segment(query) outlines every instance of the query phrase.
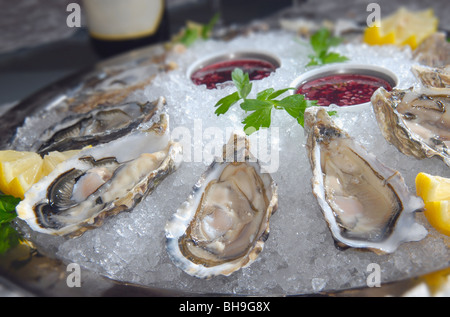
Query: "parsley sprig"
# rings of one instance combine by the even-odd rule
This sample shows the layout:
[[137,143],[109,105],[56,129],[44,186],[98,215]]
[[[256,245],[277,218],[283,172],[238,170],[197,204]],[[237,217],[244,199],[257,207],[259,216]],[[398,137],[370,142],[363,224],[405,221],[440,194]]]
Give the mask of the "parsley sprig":
[[332,36],[331,32],[327,28],[322,28],[311,36],[310,40],[310,44],[314,52],[314,54],[309,55],[310,61],[306,66],[321,65],[332,63],[343,62],[348,60],[348,58],[339,54],[335,52],[329,52],[329,49],[340,44],[342,40],[340,38]]
[[195,42],[200,39],[206,39],[210,38],[213,29],[216,24],[220,18],[220,14],[216,13],[208,23],[203,25],[199,23],[188,21],[186,25],[186,28],[182,31],[180,35],[176,36],[175,41],[183,44],[187,47],[191,46]]
[[5,195],[0,195],[0,254],[3,254],[11,248],[19,244],[21,238],[19,234],[10,224],[17,216],[15,209],[17,205],[20,201],[20,198],[16,198],[11,196]]
[[250,82],[248,73],[244,73],[241,69],[237,68],[232,72],[232,79],[237,91],[219,100],[215,105],[216,109],[215,114],[219,116],[226,113],[233,105],[242,100],[240,107],[247,113],[251,112],[243,121],[245,134],[249,135],[257,131],[262,128],[269,128],[271,123],[271,115],[273,109],[286,111],[290,115],[302,126],[304,125],[304,113],[306,108],[317,105],[317,101],[306,100],[304,96],[300,94],[290,95],[280,100],[276,99],[288,91],[296,88],[288,88],[277,90],[273,88],[269,88],[256,94],[256,99],[247,99],[252,89],[252,84]]

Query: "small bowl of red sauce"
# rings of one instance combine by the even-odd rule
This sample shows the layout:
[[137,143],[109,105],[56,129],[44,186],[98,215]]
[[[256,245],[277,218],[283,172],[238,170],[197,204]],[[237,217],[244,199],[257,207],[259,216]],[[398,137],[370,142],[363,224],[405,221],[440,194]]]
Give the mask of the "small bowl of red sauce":
[[248,73],[251,81],[256,80],[260,80],[267,77],[282,65],[277,57],[265,52],[243,52],[237,52],[225,53],[208,57],[193,64],[188,70],[187,74],[194,84],[199,85],[206,85],[206,89],[214,89],[218,87],[218,85],[232,81],[231,75],[234,69],[238,68],[242,69],[244,73]]
[[333,104],[342,107],[355,109],[369,106],[372,95],[378,88],[383,87],[390,92],[398,83],[398,78],[394,73],[387,69],[382,67],[370,65],[348,64],[340,64],[336,65],[325,66],[306,73],[299,77],[292,83],[291,87],[295,87],[294,93],[303,94],[307,100],[317,100],[318,105],[327,107]]

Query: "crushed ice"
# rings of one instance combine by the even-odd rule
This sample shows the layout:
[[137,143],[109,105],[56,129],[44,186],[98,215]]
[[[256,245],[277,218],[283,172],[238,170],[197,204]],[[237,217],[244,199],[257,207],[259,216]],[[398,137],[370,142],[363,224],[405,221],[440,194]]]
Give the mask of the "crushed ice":
[[[194,160],[195,150],[211,140],[205,139],[207,128],[223,130],[222,144],[228,137],[225,132],[242,128],[243,111],[236,105],[225,115],[218,117],[214,114],[214,105],[218,100],[235,91],[233,86],[225,85],[213,91],[191,83],[186,73],[190,65],[206,55],[235,50],[257,50],[270,52],[281,60],[281,67],[268,78],[254,82],[252,94],[270,87],[277,89],[289,87],[292,81],[307,70],[307,55],[311,53],[308,46],[299,44],[292,34],[275,32],[239,37],[229,43],[211,40],[197,43],[183,54],[171,54],[168,59],[178,65],[177,69],[157,76],[152,83],[142,91],[135,93],[136,98],[156,99],[160,96],[166,96],[171,130],[184,129],[190,133],[192,147],[189,152],[192,162],[184,162],[178,170],[161,183],[157,189],[132,212],[120,214],[106,222],[101,228],[89,231],[77,239],[66,239],[36,235],[32,238],[45,248],[67,262],[75,262],[88,269],[120,281],[167,289],[177,289],[194,293],[257,294],[301,294],[366,286],[367,267],[371,262],[380,265],[382,282],[402,279],[431,271],[448,265],[448,248],[440,235],[431,234],[421,242],[404,244],[392,255],[379,256],[372,253],[353,250],[340,251],[335,248],[332,238],[311,190],[311,173],[305,150],[303,129],[284,112],[273,111],[272,127],[278,127],[279,167],[273,176],[279,186],[279,208],[271,220],[271,233],[259,258],[250,267],[241,270],[228,277],[217,277],[210,280],[200,280],[189,276],[171,264],[165,250],[164,225],[188,196],[194,184],[212,157],[203,154],[200,161]],[[449,169],[438,159],[420,161],[403,155],[385,141],[378,128],[372,110],[368,108],[357,113],[339,111],[335,120],[386,164],[400,171],[413,192],[415,175],[420,171],[450,177]],[[410,51],[387,46],[373,47],[362,44],[344,44],[335,49],[350,58],[350,62],[383,66],[396,73],[400,80],[399,88],[409,88],[415,81],[410,69],[412,64]],[[419,220],[426,225],[423,215],[418,215]],[[35,123],[32,118],[27,120],[29,124]],[[203,142],[195,144],[199,137]]]

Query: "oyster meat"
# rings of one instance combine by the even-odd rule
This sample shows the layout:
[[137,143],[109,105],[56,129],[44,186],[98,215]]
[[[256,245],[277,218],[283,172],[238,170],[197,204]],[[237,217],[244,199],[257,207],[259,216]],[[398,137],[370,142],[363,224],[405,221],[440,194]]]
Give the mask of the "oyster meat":
[[[224,149],[224,156],[211,164],[195,185],[191,194],[186,202],[179,208],[166,225],[166,245],[168,253],[174,264],[190,275],[201,278],[208,278],[218,275],[229,275],[239,269],[250,265],[257,257],[262,250],[269,233],[269,219],[277,207],[277,186],[269,174],[262,173],[259,163],[250,154],[248,141],[246,137],[234,134]],[[227,154],[232,153],[231,158],[227,160]]]
[[114,141],[86,149],[70,159],[60,164],[48,175],[32,186],[25,194],[24,198],[16,208],[19,218],[25,221],[33,230],[48,234],[78,236],[87,230],[100,226],[105,218],[123,211],[131,210],[157,186],[163,179],[177,168],[180,161],[181,149],[180,145],[170,140],[168,128],[168,117],[161,113],[160,120],[149,127],[144,126],[125,136]]
[[311,107],[305,113],[305,127],[308,135],[307,144],[309,158],[313,173],[312,185],[314,193],[322,210],[325,219],[338,246],[369,249],[377,253],[390,253],[396,250],[401,243],[408,241],[418,241],[426,236],[426,229],[415,222],[415,212],[421,211],[424,206],[423,200],[410,193],[400,173],[383,165],[375,156],[367,151],[344,131],[337,127],[324,109],[319,107]]
[[450,155],[449,151],[450,141],[450,88],[431,88],[421,87],[404,90],[395,89],[389,92],[382,88],[378,89],[373,95],[371,100],[378,124],[385,138],[399,149],[403,153],[421,159],[437,156],[443,159],[446,164],[450,166]]
[[60,122],[48,129],[39,137],[39,141],[32,147],[42,156],[52,151],[64,151],[77,149],[81,149],[86,146],[95,146],[99,144],[106,143],[130,133],[141,124],[149,121],[165,104],[165,99],[161,98],[153,102],[141,103],[134,102],[113,106],[100,106],[86,113],[69,116]]

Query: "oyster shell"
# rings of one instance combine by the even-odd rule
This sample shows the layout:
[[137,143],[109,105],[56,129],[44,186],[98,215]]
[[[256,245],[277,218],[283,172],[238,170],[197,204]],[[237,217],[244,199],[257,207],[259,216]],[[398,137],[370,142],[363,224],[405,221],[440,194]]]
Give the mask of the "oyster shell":
[[81,149],[87,145],[95,146],[99,144],[106,143],[130,133],[141,124],[147,122],[154,117],[155,113],[165,105],[165,99],[161,98],[153,102],[149,102],[142,104],[134,102],[113,106],[100,106],[86,113],[70,116],[45,131],[39,138],[39,141],[32,147],[42,156],[52,151],[64,151],[77,149]]
[[413,58],[421,64],[426,65],[432,67],[441,67],[450,64],[450,44],[447,40],[447,35],[443,32],[435,32],[424,40],[413,52]]
[[131,210],[159,184],[163,179],[177,168],[180,161],[181,148],[179,144],[171,142],[169,136],[167,116],[161,113],[160,121],[153,124],[150,128],[143,127],[126,136],[105,144],[83,150],[76,156],[60,164],[48,175],[32,186],[25,194],[24,198],[16,208],[19,218],[25,221],[33,230],[48,234],[78,236],[87,230],[100,226],[104,218],[125,211]]
[[77,83],[79,83],[73,90],[69,92],[65,101],[70,111],[78,113],[84,113],[94,109],[100,105],[112,105],[125,103],[133,93],[143,89],[151,83],[158,73],[164,71],[164,66],[165,53],[157,48],[152,48],[151,51],[156,54],[149,58],[148,51],[143,55],[139,53],[134,54],[132,61],[124,56],[103,62],[91,72],[81,78]]
[[433,68],[420,65],[413,65],[412,70],[413,74],[418,78],[423,86],[430,88],[432,87],[437,88],[450,88],[450,66]]
[[314,193],[322,210],[325,219],[338,246],[346,246],[356,248],[366,248],[378,253],[391,253],[402,243],[408,241],[417,241],[425,237],[426,231],[423,227],[415,222],[415,212],[420,211],[424,206],[423,200],[409,193],[408,189],[400,173],[383,165],[373,154],[369,153],[358,143],[345,132],[335,125],[324,108],[312,107],[305,112],[305,127],[308,134],[307,143],[309,158],[313,173],[312,185]]
[[416,89],[412,88],[405,90],[401,90],[395,89],[389,92],[382,88],[378,89],[373,95],[371,100],[376,117],[382,133],[387,140],[398,148],[403,153],[421,159],[437,156],[443,159],[446,164],[450,166],[450,155],[449,151],[450,141],[450,88],[422,88]]
[[[201,278],[208,278],[218,275],[229,275],[239,269],[250,265],[257,257],[262,250],[269,233],[269,219],[277,207],[277,187],[270,175],[261,173],[259,163],[250,155],[248,138],[234,134],[225,148],[223,158],[213,162],[195,185],[191,194],[187,200],[165,226],[167,251],[174,264],[190,275]],[[227,158],[227,153],[232,155],[231,160]]]

